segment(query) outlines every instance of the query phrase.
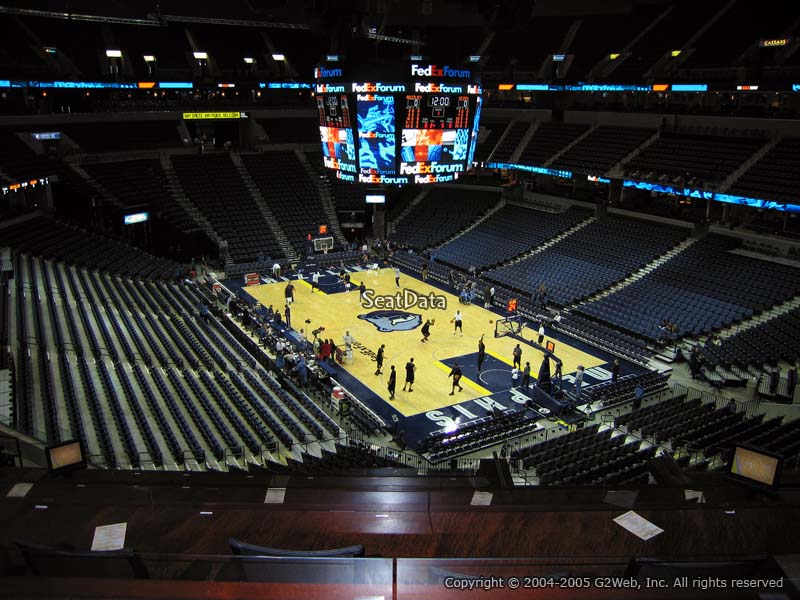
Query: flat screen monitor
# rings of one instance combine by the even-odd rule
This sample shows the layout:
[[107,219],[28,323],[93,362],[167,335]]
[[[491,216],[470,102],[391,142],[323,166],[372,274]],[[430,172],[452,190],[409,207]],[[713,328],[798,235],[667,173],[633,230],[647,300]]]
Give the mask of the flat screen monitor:
[[367,204],[385,204],[385,194],[367,194],[365,198]]
[[765,490],[777,490],[783,461],[783,456],[753,446],[736,444],[733,450],[733,455],[729,464],[728,476],[735,481]]
[[86,466],[86,458],[82,442],[79,440],[74,440],[47,447],[46,450],[48,469],[51,474],[58,474],[85,468]]

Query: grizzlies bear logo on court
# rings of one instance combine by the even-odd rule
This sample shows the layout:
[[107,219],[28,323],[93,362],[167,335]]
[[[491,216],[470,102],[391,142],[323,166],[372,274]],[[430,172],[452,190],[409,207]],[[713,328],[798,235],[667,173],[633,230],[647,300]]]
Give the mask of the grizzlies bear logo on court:
[[363,314],[357,316],[360,319],[366,320],[376,326],[377,329],[382,332],[401,331],[407,331],[412,330],[420,326],[422,318],[421,315],[397,310],[378,310]]

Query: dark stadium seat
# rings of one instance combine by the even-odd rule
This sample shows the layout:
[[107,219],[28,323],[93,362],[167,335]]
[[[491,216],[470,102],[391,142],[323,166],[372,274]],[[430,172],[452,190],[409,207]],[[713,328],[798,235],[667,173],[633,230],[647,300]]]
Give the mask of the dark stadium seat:
[[[485,276],[488,280],[522,292],[530,297],[535,294],[542,283],[547,287],[547,300],[560,305],[566,305],[601,290],[626,277],[675,246],[687,236],[688,231],[609,215],[591,223],[557,243],[529,257],[487,272]],[[614,244],[608,243],[613,238]]]
[[693,245],[654,271],[616,293],[579,307],[579,312],[638,334],[651,341],[662,341],[666,335],[659,325],[663,319],[675,325],[679,336],[690,334],[697,335],[715,330],[767,309],[797,294],[800,289],[800,271],[794,268],[732,253],[739,243],[731,238],[708,236]]
[[435,251],[436,260],[447,265],[466,270],[473,266],[479,269],[500,263],[530,250],[584,220],[591,214],[587,210],[572,208],[562,213],[550,213],[510,204],[499,210],[470,231],[444,244]]
[[528,141],[519,158],[518,163],[527,165],[540,166],[544,165],[551,157],[571,143],[589,129],[589,125],[557,122],[541,122],[532,136]]
[[396,233],[389,235],[389,239],[407,244],[414,248],[423,249],[440,243],[463,228],[474,222],[477,218],[499,202],[499,195],[495,193],[452,188],[433,188],[423,200],[413,207],[409,213],[396,224]]
[[243,154],[242,159],[248,171],[275,215],[296,251],[302,256],[306,254],[307,239],[308,235],[317,233],[320,225],[327,225],[330,220],[323,208],[313,181],[300,160],[292,151],[281,151],[262,154]]
[[127,548],[113,551],[90,551],[69,549],[58,546],[50,546],[14,539],[14,543],[22,554],[30,571],[35,575],[49,577],[87,577],[104,578],[149,579],[148,571],[134,549]]
[[552,168],[569,170],[576,173],[603,174],[655,133],[655,129],[621,127],[613,126],[600,126],[551,163]]
[[173,156],[172,164],[186,194],[192,202],[209,221],[219,236],[227,242],[230,255],[234,263],[253,261],[261,254],[273,259],[283,257],[283,253],[272,235],[271,230],[263,214],[245,186],[230,157],[226,154],[203,156]]

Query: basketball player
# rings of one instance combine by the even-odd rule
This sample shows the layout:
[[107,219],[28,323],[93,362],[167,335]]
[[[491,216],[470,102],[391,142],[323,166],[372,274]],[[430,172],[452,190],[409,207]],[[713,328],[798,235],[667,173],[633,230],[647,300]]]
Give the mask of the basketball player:
[[287,306],[293,302],[294,298],[294,286],[290,281],[285,288],[285,299]]
[[311,292],[313,293],[315,289],[319,289],[319,276],[320,278],[319,272],[315,271],[312,275],[311,282],[312,280],[311,287]]
[[396,373],[395,366],[391,365],[387,388],[390,394],[390,400],[394,399],[395,394],[396,382]]
[[459,391],[464,391],[460,384],[460,380],[462,376],[462,372],[457,363],[454,363],[450,373],[448,377],[452,377],[452,386],[451,391],[449,395],[454,395],[455,388],[458,387]]
[[538,331],[538,340],[537,342],[540,346],[543,342],[545,337],[545,331],[544,324],[542,323],[541,322]]
[[513,366],[517,368],[521,367],[521,360],[522,350],[519,343],[518,343],[513,350]]
[[379,375],[382,374],[381,369],[383,362],[384,358],[385,344],[382,344],[379,349],[376,356],[376,360],[377,366],[376,370],[375,375]]
[[480,374],[482,367],[482,365],[485,359],[486,354],[485,353],[485,344],[483,340],[484,336],[484,333],[479,340],[478,345],[477,370]]
[[421,341],[423,343],[427,342],[430,336],[430,327],[432,324],[431,320],[427,319],[421,330],[423,337]]
[[413,357],[406,364],[406,377],[403,390],[405,392],[408,385],[408,391],[411,392],[413,391],[413,386],[415,375],[416,366]]
[[400,272],[399,268],[395,266],[393,269],[395,277],[396,285],[396,287],[400,288]]
[[462,321],[462,313],[458,309],[454,317],[454,336],[457,331],[463,336]]

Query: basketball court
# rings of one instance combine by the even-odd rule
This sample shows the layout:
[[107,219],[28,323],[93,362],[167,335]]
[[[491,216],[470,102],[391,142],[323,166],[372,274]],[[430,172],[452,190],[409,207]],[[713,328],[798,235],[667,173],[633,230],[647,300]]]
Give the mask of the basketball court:
[[[506,317],[484,308],[481,303],[462,305],[456,295],[402,272],[398,288],[393,269],[364,270],[347,268],[351,281],[351,291],[345,291],[336,271],[321,269],[319,289],[313,291],[309,276],[291,280],[295,288],[291,314],[291,326],[313,342],[313,331],[324,326],[318,337],[332,339],[343,349],[343,338],[348,331],[354,340],[352,357],[336,367],[343,385],[389,422],[401,420],[409,438],[419,438],[446,425],[449,419],[469,420],[483,416],[494,407],[506,409],[526,402],[523,393],[512,389],[511,373],[514,347],[519,343],[522,349],[521,364],[530,363],[532,381],[536,379],[544,354],[527,343],[538,339],[538,322],[522,327],[519,335],[495,337],[496,320]],[[605,380],[610,356],[577,343],[565,343],[562,336],[553,337],[547,330],[545,340],[555,342],[555,355],[562,361],[565,380],[582,364],[587,371],[585,385],[592,383],[592,373],[599,380]],[[262,305],[283,309],[288,280],[243,288]],[[464,391],[456,390],[451,397],[452,380],[447,376],[456,362],[464,373],[460,383]],[[407,363],[413,357],[416,367],[413,391],[403,391]],[[477,371],[478,340],[483,334],[487,356],[481,372]],[[391,400],[387,385],[391,365],[398,371],[395,398]],[[382,374],[376,375],[375,357],[381,345],[385,345]],[[421,329],[427,318],[433,322],[430,339],[423,344]],[[454,331],[453,319],[457,310],[463,314],[463,335]],[[364,300],[360,298],[359,288],[362,280],[367,290]],[[637,368],[627,364],[622,370],[629,373]]]

